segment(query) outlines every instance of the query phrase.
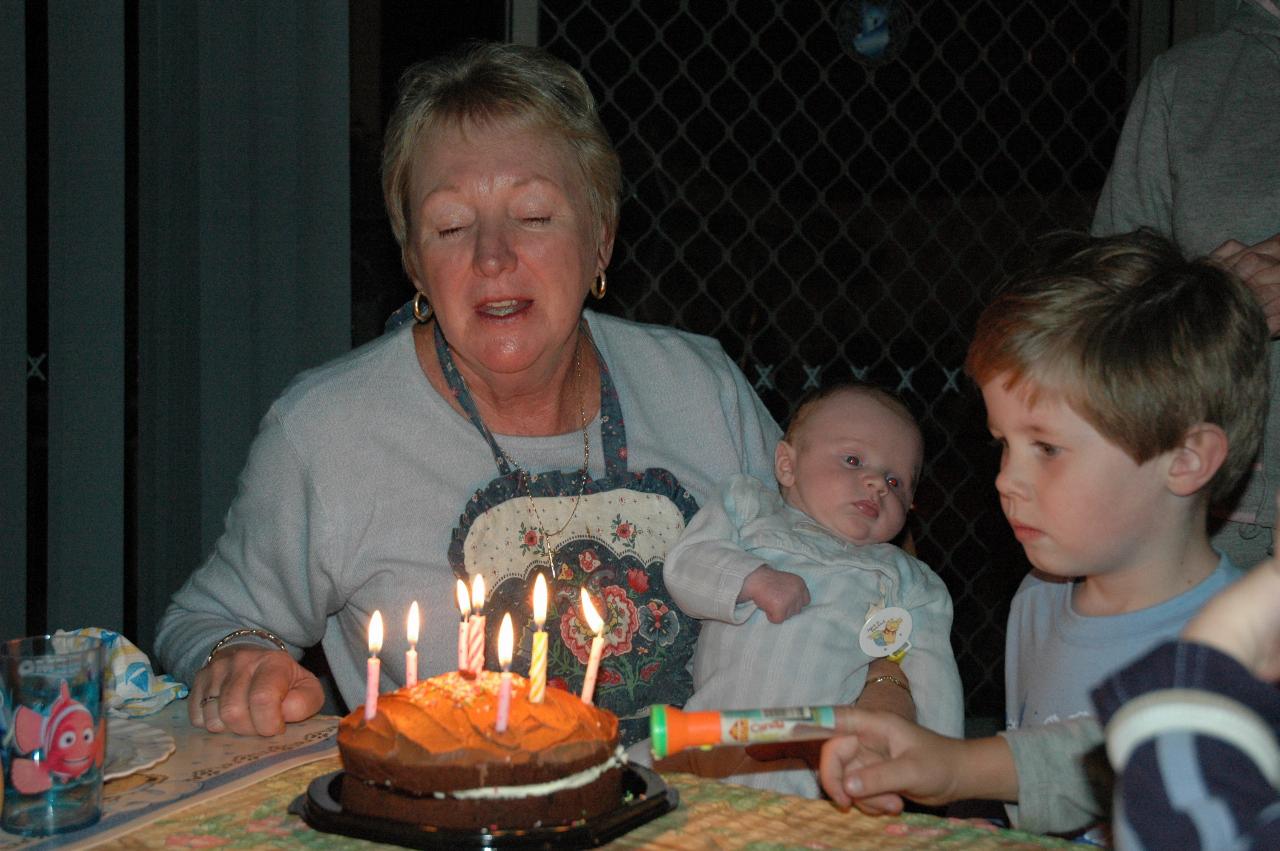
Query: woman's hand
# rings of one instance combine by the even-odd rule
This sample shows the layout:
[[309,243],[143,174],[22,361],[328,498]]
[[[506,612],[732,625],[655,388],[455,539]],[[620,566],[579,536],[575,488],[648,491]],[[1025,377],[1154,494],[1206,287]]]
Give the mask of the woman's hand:
[[283,732],[286,723],[304,720],[319,711],[324,702],[323,688],[317,678],[283,651],[243,643],[231,645],[217,652],[211,661],[196,673],[188,704],[188,713],[192,725],[217,734],[227,729],[236,734],[270,736]]
[[800,612],[810,601],[810,595],[804,579],[793,573],[777,570],[766,564],[762,564],[744,579],[738,602],[752,601],[763,611],[770,622],[781,623]]

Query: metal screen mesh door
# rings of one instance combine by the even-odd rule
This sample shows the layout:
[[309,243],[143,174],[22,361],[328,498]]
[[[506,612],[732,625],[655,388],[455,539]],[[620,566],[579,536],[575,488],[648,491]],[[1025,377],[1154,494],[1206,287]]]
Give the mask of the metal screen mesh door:
[[1036,235],[1057,227],[1085,228],[1111,158],[1127,100],[1125,66],[1130,0],[1002,2],[818,2],[811,0],[593,2],[542,0],[539,21],[541,43],[585,72],[623,161],[626,193],[606,298],[598,307],[635,319],[668,324],[719,338],[781,423],[805,390],[821,382],[856,376],[900,392],[923,423],[927,457],[912,528],[919,555],[945,579],[955,603],[953,642],[972,717],[1002,715],[1004,630],[1009,600],[1028,567],[1002,516],[992,484],[999,458],[987,435],[981,399],[960,371],[969,334],[987,294]]

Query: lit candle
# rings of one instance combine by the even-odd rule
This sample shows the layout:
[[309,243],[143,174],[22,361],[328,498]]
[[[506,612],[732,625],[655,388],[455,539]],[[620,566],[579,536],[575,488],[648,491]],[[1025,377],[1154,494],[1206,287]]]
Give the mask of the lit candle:
[[529,700],[533,703],[542,703],[545,695],[547,665],[547,635],[544,629],[547,604],[547,589],[545,576],[540,572],[536,577],[533,598],[533,615],[536,627],[532,642]]
[[377,707],[380,666],[378,655],[381,649],[383,638],[383,625],[380,611],[375,610],[370,623],[368,643],[370,654],[367,664],[366,696],[364,711],[364,717],[366,721],[373,719],[377,712]]
[[470,600],[466,585],[462,580],[458,578],[456,588],[457,602],[461,616],[458,633],[458,668],[459,672],[467,670],[468,648],[468,621],[471,608]]
[[471,593],[471,614],[468,638],[468,653],[467,666],[470,671],[477,675],[484,670],[485,662],[485,634],[486,618],[482,613],[483,609],[485,590],[485,583],[481,574],[477,574],[473,577]]
[[499,689],[495,728],[500,733],[507,729],[510,709],[512,683],[509,669],[513,650],[513,629],[510,614],[504,613],[498,637],[498,655],[501,668],[501,676]]
[[589,627],[595,634],[592,642],[589,659],[584,680],[581,698],[584,703],[591,704],[603,647],[603,628],[604,622],[595,609],[585,587],[581,589],[582,608],[583,614]]
[[405,662],[405,687],[411,687],[416,684],[418,677],[418,658],[416,648],[416,644],[419,634],[419,607],[417,602],[413,601],[409,612],[407,630],[409,648],[406,653]]

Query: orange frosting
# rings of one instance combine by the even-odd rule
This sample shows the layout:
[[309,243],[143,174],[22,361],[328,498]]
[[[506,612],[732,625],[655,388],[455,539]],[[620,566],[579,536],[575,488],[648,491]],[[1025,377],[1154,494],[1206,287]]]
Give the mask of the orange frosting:
[[[499,734],[495,728],[500,674],[486,671],[473,680],[452,672],[379,697],[375,718],[366,722],[361,708],[351,713],[340,724],[338,741],[347,770],[362,778],[415,790],[464,788],[475,783],[504,783],[509,776],[527,782],[556,775],[574,765],[579,769],[611,757],[617,745],[617,718],[613,714],[582,702],[577,695],[549,687],[541,704],[528,701],[528,679],[513,674],[508,728]],[[479,771],[478,778],[455,775]]]

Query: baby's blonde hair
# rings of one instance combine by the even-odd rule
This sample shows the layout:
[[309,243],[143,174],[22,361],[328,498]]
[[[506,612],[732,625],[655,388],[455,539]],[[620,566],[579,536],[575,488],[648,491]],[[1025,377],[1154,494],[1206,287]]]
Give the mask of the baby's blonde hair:
[[[923,447],[923,436],[917,420],[905,402],[898,396],[882,388],[868,383],[856,381],[840,381],[809,391],[800,400],[788,423],[786,430],[782,439],[791,445],[795,445],[798,437],[802,431],[806,422],[819,403],[834,396],[846,393],[865,396],[880,402],[883,406],[899,416],[905,424],[916,431]],[[912,481],[918,482],[921,472],[922,461],[912,472]]]

